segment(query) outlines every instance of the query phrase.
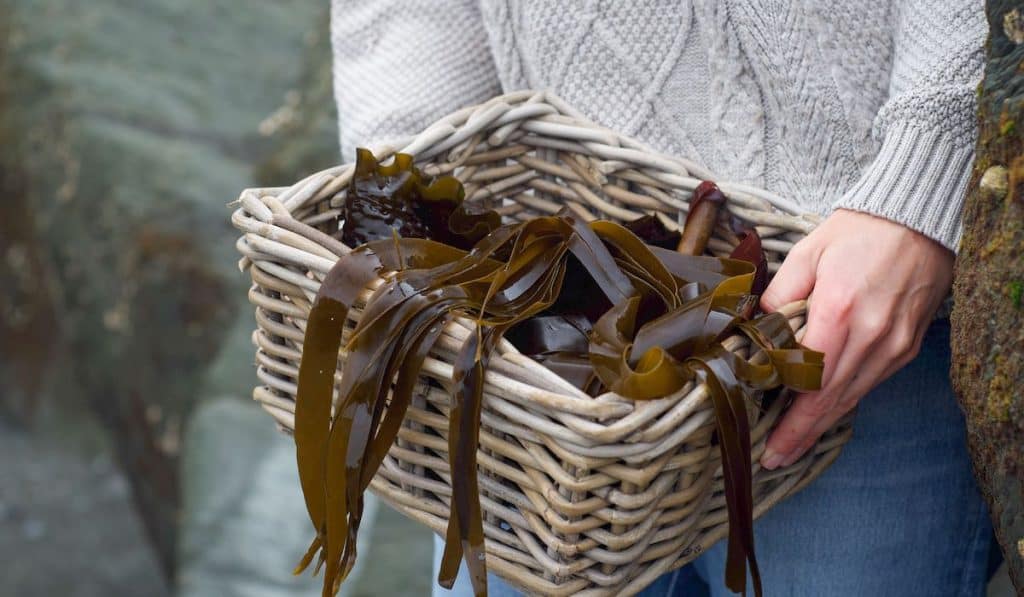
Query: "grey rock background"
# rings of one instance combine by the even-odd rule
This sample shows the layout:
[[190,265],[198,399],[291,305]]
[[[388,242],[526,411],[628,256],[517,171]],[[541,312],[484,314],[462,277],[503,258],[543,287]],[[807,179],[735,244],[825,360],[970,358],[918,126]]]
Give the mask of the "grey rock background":
[[[191,417],[196,406],[217,395],[248,396],[254,380],[246,277],[239,272],[227,205],[246,186],[287,183],[336,161],[336,122],[329,94],[329,53],[326,49],[326,4],[288,0],[227,1],[0,0],[0,265],[0,559],[0,595],[167,595],[169,582],[191,565],[198,571],[216,562],[223,577],[252,571],[251,561],[232,559],[231,544],[200,552],[178,547],[179,522],[191,522],[200,543],[211,544],[248,523],[253,528],[233,535],[242,541],[276,525],[304,535],[303,520],[257,508],[277,500],[292,504],[296,485],[263,473],[265,462],[283,464],[287,443],[251,402],[238,400],[232,416]],[[184,428],[207,429],[224,425],[223,442],[203,444],[195,461],[216,464],[214,479],[191,494],[197,508],[210,507],[209,514],[182,510],[182,488],[196,488],[195,479],[183,483],[179,470]],[[244,486],[267,493],[268,500],[212,505]],[[279,569],[288,581],[295,554],[279,562],[261,561],[269,578]],[[218,516],[222,526],[194,523]],[[247,553],[275,553],[251,544]]]
[[[0,595],[274,596],[319,594],[319,578],[289,574],[311,538],[295,476],[292,444],[248,398],[254,380],[247,276],[239,273],[227,205],[244,187],[285,185],[337,161],[337,127],[331,90],[326,4],[289,0],[214,1],[106,0],[0,0],[0,323]],[[366,525],[360,575],[345,586],[349,595],[421,595],[429,593],[430,534],[383,507],[378,525]]]
[[[286,564],[297,561],[296,555],[311,538],[295,465],[293,446],[258,409],[231,398],[207,402],[197,409],[185,437],[182,459],[182,479],[183,505],[178,548],[179,562],[177,588],[179,597],[231,596],[266,597],[317,595],[318,580],[307,575],[296,579]],[[371,529],[374,510],[369,513]]]
[[[234,268],[233,234],[224,205],[257,179],[253,168],[272,154],[276,141],[258,128],[302,78],[305,52],[326,8],[306,2],[205,2],[20,0],[4,3],[3,104],[0,116],[4,142],[0,161],[7,196],[16,197],[13,213],[0,216],[20,237],[5,240],[6,278],[13,278],[23,295],[9,300],[3,354],[16,356],[2,367],[6,404],[24,420],[34,400],[50,398],[54,411],[78,408],[96,417],[108,434],[114,458],[126,473],[147,534],[157,547],[158,561],[167,575],[173,572],[179,488],[177,472],[181,430],[195,404],[205,396],[226,392],[246,396],[252,377],[247,337],[252,319],[245,306],[245,280]],[[42,298],[28,311],[34,318],[17,315],[29,295]],[[51,388],[39,387],[38,379],[51,379]],[[32,323],[44,331],[20,331]]]
[[46,430],[29,433],[0,424],[0,556],[3,562],[0,575],[0,596],[9,597],[64,595],[72,597],[106,597],[112,595],[145,595],[149,597],[167,597],[169,593],[154,555],[132,510],[129,485],[104,448],[85,440],[82,436],[51,419]]

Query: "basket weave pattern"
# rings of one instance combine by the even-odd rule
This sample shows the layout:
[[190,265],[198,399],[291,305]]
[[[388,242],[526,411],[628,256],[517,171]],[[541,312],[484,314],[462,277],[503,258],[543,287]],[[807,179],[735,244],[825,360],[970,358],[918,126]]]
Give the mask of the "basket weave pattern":
[[[489,569],[525,591],[545,595],[615,595],[636,593],[663,573],[687,563],[728,533],[720,454],[713,440],[715,418],[706,386],[691,383],[669,397],[637,402],[610,393],[591,398],[503,341],[486,372],[478,460]],[[421,170],[430,175],[453,173],[465,184],[467,198],[497,210],[509,221],[556,213],[565,206],[578,218],[625,221],[653,212],[671,229],[681,228],[694,187],[715,176],[690,161],[656,154],[639,143],[593,124],[559,99],[545,92],[519,92],[459,111],[406,141],[370,148],[382,159],[398,151],[415,155]],[[353,167],[339,166],[309,177],[291,187],[244,190],[231,221],[244,233],[237,244],[254,282],[249,294],[259,326],[254,334],[259,385],[253,395],[286,431],[293,428],[296,382],[308,312],[323,277],[348,249],[338,239],[338,220]],[[370,488],[402,513],[444,534],[452,495],[447,438],[452,362],[473,324],[456,320],[450,324],[424,365],[420,385],[397,439]],[[757,465],[768,432],[785,405],[778,399],[766,412],[750,407],[755,518],[820,474],[837,456],[850,435],[849,418],[839,422],[805,457],[786,468],[768,472]],[[756,188],[715,180],[728,199],[727,210],[758,228],[773,272],[791,247],[818,222],[784,199]],[[723,257],[739,242],[726,226],[718,226],[708,250]],[[734,336],[723,342],[726,348],[759,363],[746,338]],[[804,304],[784,308],[795,330],[803,324]]]

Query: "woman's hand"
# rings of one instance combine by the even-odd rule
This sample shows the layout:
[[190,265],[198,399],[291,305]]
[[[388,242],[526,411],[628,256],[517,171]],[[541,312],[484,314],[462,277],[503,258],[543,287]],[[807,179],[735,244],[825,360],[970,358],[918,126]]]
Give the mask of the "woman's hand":
[[809,314],[803,345],[826,353],[821,391],[799,395],[770,436],[761,463],[769,469],[792,464],[812,446],[823,433],[855,406],[866,393],[909,362],[918,352],[925,331],[950,288],[954,254],[941,245],[919,233],[894,222],[861,212],[837,210],[791,251],[760,301],[763,308],[769,312],[790,302],[809,297]]

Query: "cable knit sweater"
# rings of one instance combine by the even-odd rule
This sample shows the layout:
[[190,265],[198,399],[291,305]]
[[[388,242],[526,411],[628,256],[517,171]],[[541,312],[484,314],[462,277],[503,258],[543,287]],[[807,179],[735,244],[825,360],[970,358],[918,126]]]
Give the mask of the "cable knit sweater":
[[661,151],[690,157],[726,179],[758,185],[794,199],[810,211],[826,214],[837,207],[865,211],[904,224],[955,250],[959,240],[961,207],[972,165],[976,134],[975,89],[983,70],[983,42],[988,29],[979,0],[333,0],[332,25],[335,79],[343,154],[350,159],[357,145],[414,133],[453,110],[517,88],[551,89],[597,122],[639,139]]

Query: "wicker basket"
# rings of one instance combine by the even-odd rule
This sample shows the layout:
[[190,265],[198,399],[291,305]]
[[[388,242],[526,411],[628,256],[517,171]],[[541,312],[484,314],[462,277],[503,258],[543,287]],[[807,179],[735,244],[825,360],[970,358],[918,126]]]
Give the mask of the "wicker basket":
[[[636,593],[666,571],[682,566],[728,533],[719,450],[712,443],[714,416],[706,387],[692,384],[663,399],[635,402],[610,393],[591,399],[505,342],[498,350],[486,375],[478,460],[488,568],[526,592],[547,595],[615,595]],[[628,220],[652,212],[671,228],[680,227],[692,189],[714,175],[686,160],[660,155],[638,143],[594,124],[547,92],[517,92],[453,113],[410,140],[371,148],[382,159],[398,151],[413,154],[426,174],[452,173],[466,184],[467,200],[483,202],[511,220],[556,212],[565,206],[582,219]],[[297,376],[308,310],[324,276],[348,248],[335,238],[352,166],[339,166],[311,176],[291,187],[245,190],[231,221],[244,233],[237,244],[254,282],[248,297],[255,306],[258,386],[253,395],[286,431],[292,429]],[[423,379],[398,438],[370,487],[376,494],[409,517],[444,534],[451,495],[447,437],[448,395]],[[766,412],[751,408],[754,516],[805,486],[835,459],[850,436],[849,419],[840,422],[803,458],[785,469],[766,471],[757,465],[768,432],[784,406],[780,399]],[[733,214],[757,226],[774,272],[789,248],[818,222],[787,200],[748,186],[718,181]],[[452,354],[469,332],[469,323],[452,322],[426,364],[422,373],[449,386]],[[727,255],[737,240],[721,225],[708,247],[715,255]],[[726,348],[750,358],[748,341],[736,335],[725,341]],[[803,304],[786,307],[795,330],[803,324]]]

